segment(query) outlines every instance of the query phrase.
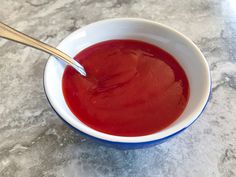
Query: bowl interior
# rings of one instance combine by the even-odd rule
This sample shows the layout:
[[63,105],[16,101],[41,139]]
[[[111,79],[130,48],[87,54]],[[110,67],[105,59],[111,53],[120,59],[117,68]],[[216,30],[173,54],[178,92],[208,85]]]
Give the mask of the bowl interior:
[[185,71],[189,80],[190,88],[190,96],[189,101],[184,111],[176,121],[162,131],[152,134],[144,136],[132,137],[115,136],[96,131],[87,126],[74,116],[66,104],[62,91],[62,76],[66,65],[52,56],[49,59],[45,69],[44,78],[45,91],[50,102],[53,107],[64,120],[77,129],[85,133],[98,138],[110,141],[119,142],[145,142],[164,138],[173,134],[189,126],[199,115],[202,111],[208,99],[210,91],[210,77],[208,65],[205,59],[198,48],[188,39],[181,34],[165,26],[145,20],[131,19],[114,19],[110,20],[106,20],[94,23],[80,29],[74,32],[64,39],[58,46],[58,48],[73,57],[82,50],[87,47],[99,42],[114,39],[132,39],[144,41],[158,46],[174,56]]

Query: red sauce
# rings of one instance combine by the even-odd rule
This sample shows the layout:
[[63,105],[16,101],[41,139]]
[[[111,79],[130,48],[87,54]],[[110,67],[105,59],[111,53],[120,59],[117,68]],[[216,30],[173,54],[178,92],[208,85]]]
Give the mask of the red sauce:
[[189,85],[188,80],[184,71],[174,58],[167,52],[153,45],[139,41],[131,40],[111,40],[95,44],[76,55],[75,59],[84,66],[87,73],[87,77],[83,77],[79,74],[71,67],[67,66],[64,72],[62,84],[64,97],[69,108],[80,121],[92,128],[98,131],[114,135],[127,136],[140,136],[154,133],[165,128],[176,120],[183,111],[186,106],[189,96]]

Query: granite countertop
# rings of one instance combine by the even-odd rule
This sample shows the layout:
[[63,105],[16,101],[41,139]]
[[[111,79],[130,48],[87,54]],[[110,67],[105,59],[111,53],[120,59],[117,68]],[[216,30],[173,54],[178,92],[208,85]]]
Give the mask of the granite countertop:
[[0,39],[0,177],[7,177],[122,177],[236,177],[236,171],[236,0],[230,0],[166,0],[114,0],[108,1],[100,0],[1,0],[0,20],[38,39],[55,46],[65,37],[76,29],[95,21],[115,17],[140,17],[156,21],[170,26],[191,38],[203,52],[209,64],[211,70],[213,87],[210,101],[203,115],[188,129],[178,136],[163,144],[148,149],[130,150],[122,151],[100,145],[75,133],[62,122],[53,111],[49,105],[44,94],[42,81],[44,67],[47,61],[48,55],[34,49]]

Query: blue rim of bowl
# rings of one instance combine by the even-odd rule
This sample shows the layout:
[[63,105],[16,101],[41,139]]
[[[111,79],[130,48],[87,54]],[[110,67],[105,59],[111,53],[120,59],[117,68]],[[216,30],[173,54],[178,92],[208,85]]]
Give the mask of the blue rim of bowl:
[[[200,116],[204,111],[211,97],[212,93],[212,79],[209,67],[208,65],[209,77],[209,81],[210,81],[209,87],[209,91],[207,99],[202,109],[196,117],[193,122],[179,130],[165,137],[149,141],[133,142],[126,142],[128,141],[123,142],[117,141],[113,141],[97,137],[90,135],[78,129],[65,120],[56,110],[53,106],[48,97],[45,87],[45,72],[47,64],[51,56],[49,56],[48,59],[47,63],[45,65],[43,73],[43,88],[47,99],[49,104],[54,111],[62,121],[66,123],[69,127],[86,136],[94,139],[106,142],[118,144],[146,144],[155,142],[160,141],[164,141],[178,134],[186,129],[192,125]],[[196,47],[197,47],[200,52],[201,52],[200,50],[191,39],[188,38],[174,29],[171,28],[165,25],[158,23],[159,24],[169,29],[173,30],[179,34],[180,34],[190,41]],[[145,19],[140,19],[146,21],[153,22]],[[202,53],[202,55],[206,61],[206,59],[205,58]],[[131,19],[137,19],[135,18],[128,18]],[[120,19],[124,19],[122,18],[117,18]],[[107,20],[103,20],[101,21],[105,21]],[[207,60],[206,62],[208,66]],[[107,19],[110,20],[112,19]],[[130,138],[132,138],[131,136]]]
[[[52,104],[49,99],[46,92],[45,88],[45,84],[44,79],[45,71],[47,63],[46,63],[44,67],[43,76],[43,87],[46,98],[49,104],[54,111],[61,120],[67,125],[74,130],[88,137],[99,140],[105,142],[113,143],[118,144],[147,144],[159,141],[164,141],[171,138],[172,137],[180,133],[192,125],[200,116],[204,111],[209,101],[212,94],[212,79],[211,74],[209,71],[210,75],[210,89],[207,100],[202,110],[201,111],[192,123],[178,131],[170,135],[163,138],[150,141],[138,142],[120,142],[107,140],[103,139],[93,136],[90,135],[84,132],[83,132],[70,124],[60,115],[52,105]],[[47,59],[49,60],[49,59],[51,56]]]

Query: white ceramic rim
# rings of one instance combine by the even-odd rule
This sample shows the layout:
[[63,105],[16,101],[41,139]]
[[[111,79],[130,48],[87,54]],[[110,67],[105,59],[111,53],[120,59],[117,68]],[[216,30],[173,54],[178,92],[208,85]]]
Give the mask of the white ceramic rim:
[[[58,115],[66,122],[71,126],[76,129],[86,134],[99,139],[112,142],[129,143],[141,143],[160,140],[165,139],[172,136],[185,129],[193,123],[200,115],[203,111],[208,101],[211,91],[211,83],[210,72],[207,61],[203,55],[198,47],[187,37],[174,29],[162,24],[148,20],[144,19],[134,18],[115,18],[111,19],[107,19],[92,23],[86,26],[81,28],[81,29],[95,26],[99,24],[105,23],[110,21],[114,21],[127,20],[135,22],[136,21],[141,21],[146,23],[150,23],[161,27],[168,31],[172,31],[176,35],[181,38],[188,42],[189,46],[191,46],[197,52],[199,59],[204,63],[203,66],[208,75],[207,82],[207,88],[205,91],[204,96],[199,107],[195,109],[198,111],[193,111],[192,116],[187,116],[192,118],[183,121],[175,126],[168,128],[168,130],[164,130],[153,134],[142,136],[129,137],[112,135],[100,132],[90,128],[84,128],[84,125],[80,125],[70,121],[66,119],[60,110],[60,108],[56,107],[54,103],[55,100],[48,95],[48,90],[50,89],[45,81],[46,76],[47,78],[48,62],[47,62],[44,72],[44,85],[45,93],[51,105]],[[70,34],[69,36],[75,34],[78,30]],[[62,43],[68,36],[61,42]]]

